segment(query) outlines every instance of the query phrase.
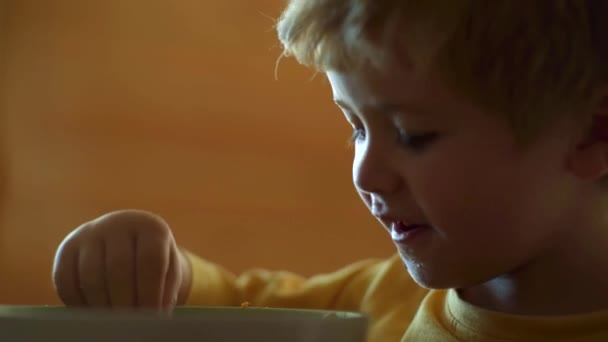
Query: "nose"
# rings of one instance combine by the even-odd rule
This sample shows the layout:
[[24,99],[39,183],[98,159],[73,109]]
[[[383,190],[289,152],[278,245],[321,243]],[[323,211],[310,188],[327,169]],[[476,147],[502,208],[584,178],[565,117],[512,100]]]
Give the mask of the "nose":
[[363,194],[368,194],[387,195],[399,191],[403,184],[403,180],[399,172],[397,160],[389,147],[381,144],[375,144],[369,141],[366,144],[356,149],[353,164],[353,182],[358,191]]

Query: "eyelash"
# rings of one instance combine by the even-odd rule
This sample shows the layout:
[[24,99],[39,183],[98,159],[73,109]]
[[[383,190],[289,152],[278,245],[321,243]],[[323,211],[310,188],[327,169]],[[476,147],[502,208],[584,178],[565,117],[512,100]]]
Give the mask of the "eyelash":
[[354,129],[352,134],[349,140],[349,143],[352,144],[356,142],[357,140],[365,138],[365,131],[362,129]]
[[[420,151],[427,147],[432,143],[438,138],[438,133],[432,132],[428,133],[414,134],[409,135],[399,134],[399,142],[407,148],[417,151]],[[349,142],[351,145],[357,141],[357,140],[364,139],[366,135],[364,129],[354,129],[353,133],[349,140]]]

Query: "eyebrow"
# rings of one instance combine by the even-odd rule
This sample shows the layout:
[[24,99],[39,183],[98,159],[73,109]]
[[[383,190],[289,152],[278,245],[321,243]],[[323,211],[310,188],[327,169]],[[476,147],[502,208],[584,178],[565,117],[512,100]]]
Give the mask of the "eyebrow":
[[[365,111],[369,111],[375,113],[389,114],[398,112],[399,113],[406,113],[414,115],[424,115],[429,112],[422,107],[411,104],[401,104],[386,102],[365,106],[364,109]],[[340,107],[344,109],[351,110],[349,106],[344,102],[338,99],[334,99],[334,103]]]

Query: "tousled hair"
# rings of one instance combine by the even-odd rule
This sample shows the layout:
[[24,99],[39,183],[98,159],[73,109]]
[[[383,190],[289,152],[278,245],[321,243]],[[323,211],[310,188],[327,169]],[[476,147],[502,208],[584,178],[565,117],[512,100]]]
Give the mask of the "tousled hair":
[[435,69],[449,86],[474,100],[491,112],[500,114],[510,123],[516,136],[529,141],[547,124],[561,115],[570,114],[580,115],[580,120],[589,120],[607,77],[608,21],[603,18],[608,12],[608,1],[602,0],[325,0],[290,0],[277,24],[278,35],[283,47],[283,56],[293,56],[301,63],[320,71],[352,71],[364,68],[381,68],[398,54],[396,52],[402,45],[415,66]]

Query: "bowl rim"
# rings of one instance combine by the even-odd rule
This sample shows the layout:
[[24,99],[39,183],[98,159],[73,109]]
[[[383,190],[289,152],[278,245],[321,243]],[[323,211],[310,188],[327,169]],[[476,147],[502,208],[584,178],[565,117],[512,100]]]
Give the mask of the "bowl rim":
[[[204,320],[220,321],[237,319],[251,321],[285,320],[290,321],[316,321],[320,320],[343,321],[368,321],[369,316],[363,312],[353,311],[291,308],[261,307],[254,306],[246,307],[218,306],[180,306],[175,308],[172,314],[161,314],[150,311],[138,311],[80,308],[57,305],[0,305],[0,319],[53,320],[101,320],[160,320],[167,319],[181,321]],[[236,312],[240,315],[232,315]]]

